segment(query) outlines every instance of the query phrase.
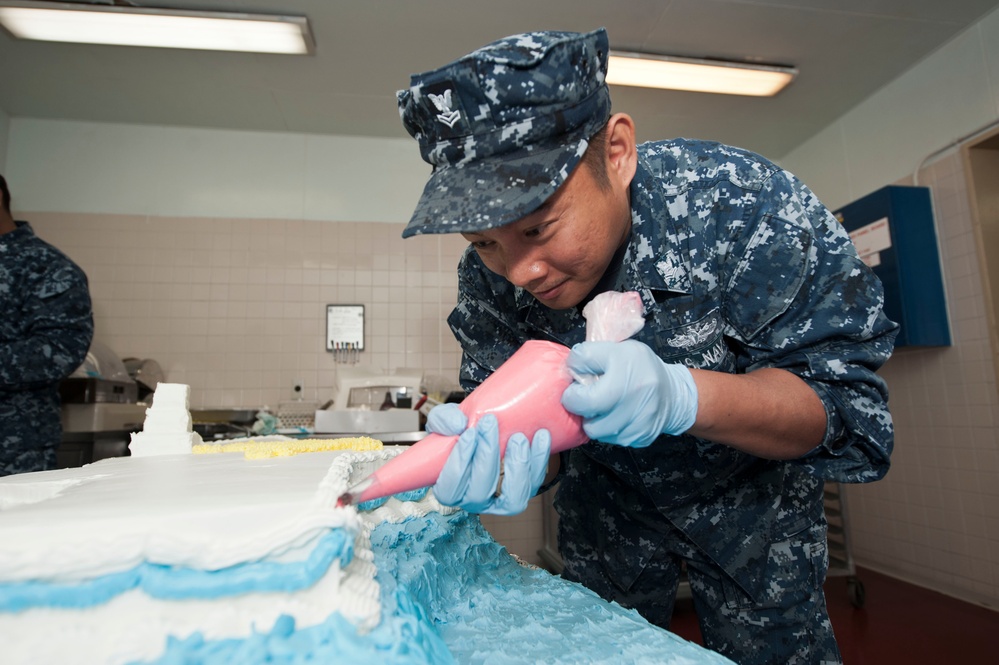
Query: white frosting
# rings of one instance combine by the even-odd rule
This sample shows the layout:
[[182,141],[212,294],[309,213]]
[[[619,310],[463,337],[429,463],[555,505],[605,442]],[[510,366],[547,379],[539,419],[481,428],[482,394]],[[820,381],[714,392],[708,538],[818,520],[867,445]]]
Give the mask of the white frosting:
[[189,410],[190,386],[183,384],[158,383],[154,393],[152,407],[147,410],[142,432],[131,434],[130,452],[133,457],[186,454],[190,453],[194,445],[199,445],[203,443],[201,436],[193,431],[193,422]]
[[[343,593],[342,577],[350,573],[334,564],[318,582],[306,590],[296,593],[278,592],[241,594],[238,599],[228,598],[204,600],[167,601],[149,597],[138,588],[115,596],[108,602],[85,610],[44,608],[28,610],[8,616],[0,614],[0,629],[7,637],[5,663],[61,663],[82,662],[93,663],[112,664],[132,662],[138,659],[151,660],[161,656],[167,635],[184,638],[198,631],[207,639],[246,638],[254,631],[270,630],[282,613],[295,617],[297,626],[306,627],[321,623],[335,610],[354,622],[368,628],[376,625],[380,610],[377,594],[377,583],[369,577],[368,583],[374,593]],[[127,617],[141,617],[142,621],[129,621]],[[359,562],[362,567],[372,565],[367,562]]]
[[187,411],[190,407],[189,401],[190,397],[190,387],[185,384],[158,383],[155,390],[153,398],[153,404],[154,408],[178,408]]
[[129,450],[132,457],[146,457],[162,455],[177,455],[190,454],[194,446],[202,444],[203,440],[197,432],[186,432],[166,434],[141,432],[131,434],[131,440]]
[[143,432],[160,434],[181,433],[189,433],[193,431],[193,421],[189,412],[185,409],[161,408],[154,407],[146,410],[146,415],[143,427]]
[[[389,500],[364,512],[334,506],[337,496],[403,449],[391,448],[368,452],[326,452],[249,461],[240,453],[107,459],[86,467],[0,478],[0,663],[122,663],[157,660],[225,665],[234,662],[281,662],[292,652],[303,661],[413,663],[459,662],[521,663],[730,663],[647,623],[638,616],[570,582],[519,565],[487,535],[475,517],[440,505],[430,492],[418,501]],[[134,587],[117,581],[133,579],[137,569],[142,580]],[[339,553],[330,565],[321,554]],[[342,547],[353,544],[353,557]]]
[[[335,451],[251,461],[239,453],[107,459],[81,468],[11,476],[0,480],[0,582],[34,581],[60,583],[85,581],[132,569],[145,562],[209,572],[250,561],[302,561],[330,528],[344,530],[354,541],[354,556],[342,570],[336,560],[318,582],[302,590],[249,593],[215,599],[157,599],[136,588],[116,595],[108,602],[84,609],[34,608],[16,612],[0,612],[0,634],[9,636],[4,645],[4,662],[125,662],[158,657],[168,635],[183,638],[199,630],[206,639],[239,638],[270,629],[281,614],[292,616],[299,628],[318,624],[337,611],[364,632],[377,625],[380,618],[379,590],[368,536],[372,518],[360,519],[355,508],[337,508],[334,503],[347,487],[400,451],[390,448],[362,453]],[[393,508],[387,505],[378,513],[392,519]],[[435,500],[423,512],[437,508]]]
[[[366,468],[396,454],[395,448],[362,453],[324,452],[249,462],[239,453],[161,456],[152,458],[109,458],[87,466],[37,474],[16,475],[0,479],[0,505],[14,505],[0,513],[0,582],[29,579],[72,580],[128,569],[144,561],[212,570],[275,554],[313,538],[321,530],[339,526],[356,532],[360,527],[356,511],[334,507],[336,499],[346,490],[351,468]],[[49,499],[24,505],[31,486],[43,481]],[[62,487],[63,491],[53,494],[52,487]]]
[[[87,478],[63,478],[47,480],[38,480],[34,482],[18,484],[14,483],[4,487],[0,495],[0,511],[8,510],[18,507],[46,501],[54,498],[68,489],[86,482],[93,482],[103,476],[98,474]],[[40,477],[31,476],[32,480]]]

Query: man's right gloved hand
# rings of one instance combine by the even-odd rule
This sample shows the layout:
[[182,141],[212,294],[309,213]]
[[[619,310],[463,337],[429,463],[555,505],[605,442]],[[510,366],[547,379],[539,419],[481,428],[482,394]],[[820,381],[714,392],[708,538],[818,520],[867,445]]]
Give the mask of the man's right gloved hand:
[[547,472],[551,443],[550,433],[543,428],[537,431],[531,443],[523,433],[514,433],[508,440],[503,463],[504,474],[501,494],[496,495],[501,466],[498,424],[495,415],[489,414],[482,416],[475,427],[467,428],[467,418],[456,404],[444,404],[433,408],[428,415],[426,430],[440,434],[459,437],[433,489],[436,497],[444,505],[457,506],[474,513],[510,515],[522,512],[543,482]]
[[[580,377],[563,392],[561,403],[569,412],[582,416],[584,432],[592,439],[607,443],[638,448],[649,446],[663,433],[674,435],[683,433],[695,424],[698,407],[698,390],[690,370],[683,365],[664,363],[648,345],[631,339],[620,342],[591,341],[575,344],[567,358],[566,365],[574,377]],[[588,376],[598,376],[595,381],[580,381]]]

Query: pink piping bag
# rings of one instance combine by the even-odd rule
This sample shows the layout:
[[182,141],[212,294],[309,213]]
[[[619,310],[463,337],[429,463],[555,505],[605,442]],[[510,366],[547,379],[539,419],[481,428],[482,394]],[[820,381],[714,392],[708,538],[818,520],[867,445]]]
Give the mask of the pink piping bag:
[[[550,341],[528,340],[512,356],[460,403],[459,407],[468,418],[469,427],[474,426],[483,415],[493,412],[498,420],[501,456],[505,454],[506,442],[513,433],[522,432],[531,440],[538,429],[544,428],[550,431],[553,453],[581,445],[587,441],[580,417],[565,410],[561,403],[562,392],[574,381],[565,364],[570,348]],[[338,501],[338,505],[356,504],[434,485],[458,437],[431,433],[349,489]],[[629,337],[643,327],[642,304],[637,292],[599,294],[582,312],[587,319],[587,339],[620,341]]]

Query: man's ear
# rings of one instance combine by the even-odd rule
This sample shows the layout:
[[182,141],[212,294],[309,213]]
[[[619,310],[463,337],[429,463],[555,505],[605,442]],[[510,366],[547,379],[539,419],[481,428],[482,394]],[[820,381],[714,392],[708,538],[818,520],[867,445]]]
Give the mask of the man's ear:
[[637,149],[635,139],[635,125],[633,120],[628,114],[618,113],[611,116],[607,123],[606,142],[608,175],[614,183],[627,189],[630,185],[637,168]]

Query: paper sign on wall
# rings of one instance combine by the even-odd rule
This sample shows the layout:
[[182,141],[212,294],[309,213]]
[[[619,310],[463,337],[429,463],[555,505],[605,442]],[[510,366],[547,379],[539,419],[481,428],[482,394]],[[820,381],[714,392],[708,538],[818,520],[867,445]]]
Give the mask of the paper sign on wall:
[[861,259],[871,268],[880,265],[880,253],[892,246],[889,222],[888,217],[884,217],[871,223],[858,228],[849,234],[856,248]]
[[358,353],[364,349],[364,305],[337,305],[329,304],[327,308],[327,322],[326,349],[334,354],[336,362],[345,362],[356,363],[358,359]]

